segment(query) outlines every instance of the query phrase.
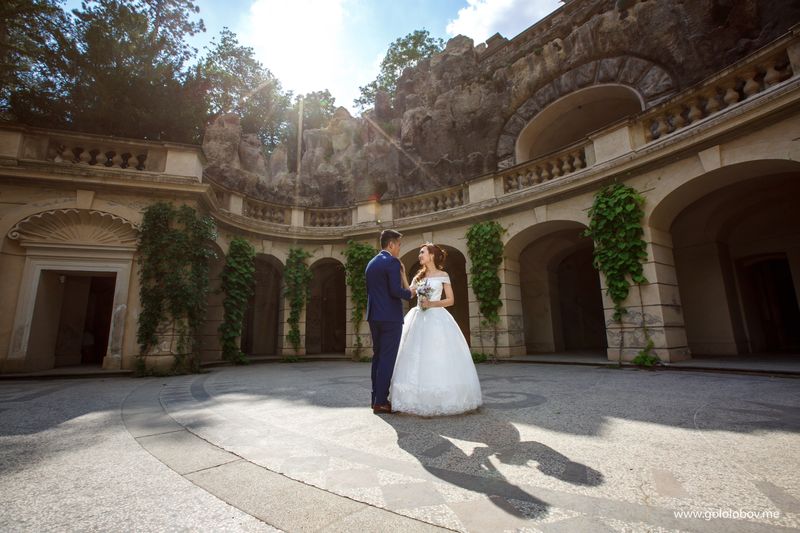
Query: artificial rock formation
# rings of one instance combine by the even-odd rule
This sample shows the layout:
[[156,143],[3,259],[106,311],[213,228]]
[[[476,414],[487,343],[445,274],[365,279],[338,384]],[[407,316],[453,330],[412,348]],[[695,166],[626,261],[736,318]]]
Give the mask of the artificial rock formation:
[[236,117],[222,116],[207,130],[203,146],[209,161],[209,178],[261,199],[305,205],[342,206],[373,198],[402,196],[455,184],[515,164],[514,143],[525,125],[549,104],[579,89],[600,84],[620,84],[634,89],[648,108],[775,39],[800,20],[800,7],[792,0],[707,0],[677,1],[631,0],[572,0],[557,11],[511,40],[496,35],[476,47],[468,37],[458,36],[450,40],[443,51],[407,70],[400,77],[394,97],[379,92],[373,109],[356,119],[340,107],[326,128],[304,132],[301,176],[287,168],[287,150],[279,146],[266,161],[254,136],[243,136]]

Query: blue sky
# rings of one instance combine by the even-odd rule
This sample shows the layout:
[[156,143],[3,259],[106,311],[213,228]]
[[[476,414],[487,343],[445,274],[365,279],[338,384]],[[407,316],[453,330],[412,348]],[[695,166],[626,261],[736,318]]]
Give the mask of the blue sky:
[[[284,88],[299,93],[329,89],[337,103],[353,111],[353,99],[358,96],[358,87],[366,84],[377,76],[379,64],[391,42],[417,29],[426,29],[434,36],[446,40],[458,34],[468,35],[478,44],[497,32],[508,38],[513,37],[561,5],[560,0],[195,0],[208,30],[191,43],[200,50],[226,25],[238,35],[240,43],[254,48],[256,56],[281,82]],[[81,0],[67,0],[67,8],[79,7]]]

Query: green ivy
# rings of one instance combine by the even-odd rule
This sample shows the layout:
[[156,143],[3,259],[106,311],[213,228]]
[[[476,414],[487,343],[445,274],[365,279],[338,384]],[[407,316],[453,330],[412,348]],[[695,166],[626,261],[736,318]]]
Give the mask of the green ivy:
[[466,233],[467,239],[468,252],[472,264],[470,272],[473,292],[479,303],[479,309],[486,325],[496,325],[499,321],[498,309],[503,305],[500,297],[501,283],[498,273],[498,269],[502,262],[503,256],[503,245],[501,237],[506,230],[495,220],[473,224]]
[[188,206],[175,207],[171,204],[159,202],[145,208],[137,248],[138,253],[141,311],[136,335],[142,357],[158,342],[157,332],[160,325],[171,321],[178,330],[178,350],[173,371],[178,372],[196,369],[199,359],[195,357],[197,334],[205,318],[209,285],[209,260],[216,256],[209,245],[216,237],[216,229],[213,220],[206,216],[198,217],[196,211]]
[[641,223],[644,213],[642,207],[644,199],[636,190],[623,184],[616,183],[605,187],[596,194],[593,206],[589,209],[590,221],[589,227],[585,234],[594,240],[594,267],[605,275],[607,286],[607,293],[614,303],[614,320],[620,321],[623,314],[627,312],[622,305],[628,295],[630,286],[628,278],[635,284],[648,283],[643,274],[643,263],[647,258],[646,244],[642,238],[643,230]]
[[295,350],[299,349],[301,341],[299,327],[300,316],[309,296],[310,284],[312,274],[306,262],[307,258],[311,256],[310,252],[297,248],[290,248],[284,272],[285,284],[284,296],[288,298],[290,307],[288,322],[290,330],[286,337]]
[[222,273],[222,289],[225,294],[224,305],[224,321],[219,325],[220,340],[223,358],[237,364],[247,364],[249,361],[244,353],[242,353],[238,341],[241,335],[245,314],[250,296],[254,293],[255,249],[245,238],[237,237],[231,241],[226,259],[226,263]]
[[365,275],[366,266],[378,251],[370,245],[349,240],[344,253],[346,260],[345,266],[346,282],[351,290],[351,299],[353,306],[351,317],[355,336],[355,349],[354,358],[358,360],[363,346],[359,332],[360,325],[363,320],[367,304],[367,291]]

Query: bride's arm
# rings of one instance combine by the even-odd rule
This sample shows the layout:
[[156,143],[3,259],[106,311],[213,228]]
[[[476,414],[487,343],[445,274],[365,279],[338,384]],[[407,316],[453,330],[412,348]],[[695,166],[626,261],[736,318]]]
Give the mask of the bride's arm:
[[427,308],[434,307],[448,307],[454,305],[455,302],[454,295],[451,284],[446,282],[443,286],[445,298],[437,301],[429,301],[424,303],[423,307]]

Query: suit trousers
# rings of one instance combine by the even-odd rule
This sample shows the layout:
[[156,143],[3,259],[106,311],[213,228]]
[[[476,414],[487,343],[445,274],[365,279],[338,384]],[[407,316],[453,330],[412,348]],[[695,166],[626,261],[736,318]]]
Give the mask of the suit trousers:
[[384,405],[388,403],[388,398],[390,385],[401,338],[403,322],[369,321],[373,345],[372,374],[372,405]]

